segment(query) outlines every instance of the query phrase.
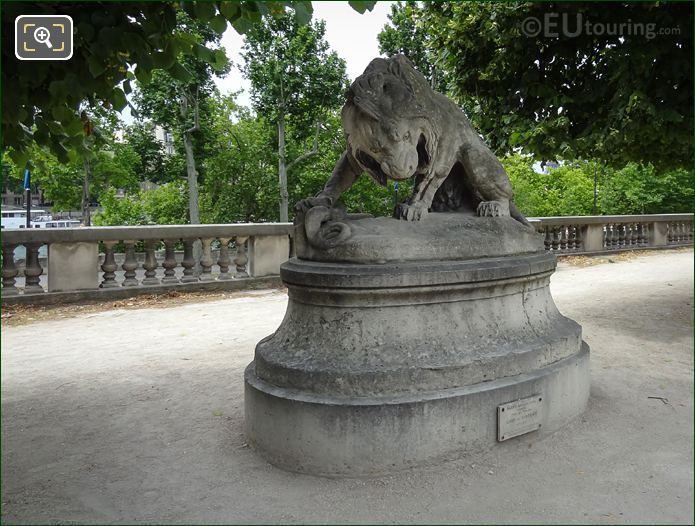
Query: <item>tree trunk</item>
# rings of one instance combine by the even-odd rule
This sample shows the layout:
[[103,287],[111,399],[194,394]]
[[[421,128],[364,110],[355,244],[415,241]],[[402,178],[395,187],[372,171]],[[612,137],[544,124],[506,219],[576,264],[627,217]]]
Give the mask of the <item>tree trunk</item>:
[[189,218],[191,224],[200,224],[199,211],[199,201],[197,173],[192,140],[190,132],[185,132],[183,136],[186,158],[189,205]]
[[[189,205],[189,220],[190,224],[200,224],[199,209],[199,197],[197,173],[193,148],[191,132],[186,130],[183,135],[186,158]],[[193,244],[193,256],[196,263],[194,267],[194,272],[196,276],[200,274],[200,261],[202,254],[202,246],[200,240],[196,240]]]
[[91,226],[90,206],[89,185],[91,177],[91,164],[89,159],[84,159],[84,174],[81,205],[82,217],[82,222],[83,226]]
[[278,119],[278,168],[279,178],[280,200],[280,222],[288,222],[288,202],[289,198],[287,186],[286,146],[285,141],[285,120],[284,113],[280,112]]

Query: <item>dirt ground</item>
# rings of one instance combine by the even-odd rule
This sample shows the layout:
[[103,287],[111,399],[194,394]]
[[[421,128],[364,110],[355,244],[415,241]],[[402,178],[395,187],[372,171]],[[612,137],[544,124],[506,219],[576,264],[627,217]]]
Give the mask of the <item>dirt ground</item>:
[[601,261],[562,261],[552,279],[552,292],[561,311],[581,324],[592,352],[592,390],[588,412],[570,426],[540,441],[531,434],[500,444],[487,453],[386,477],[367,479],[329,479],[286,473],[267,464],[246,445],[243,432],[243,369],[252,358],[256,342],[276,329],[284,314],[286,299],[284,290],[132,300],[95,306],[3,310],[2,331],[2,523],[512,523],[693,524],[693,251],[681,249]]

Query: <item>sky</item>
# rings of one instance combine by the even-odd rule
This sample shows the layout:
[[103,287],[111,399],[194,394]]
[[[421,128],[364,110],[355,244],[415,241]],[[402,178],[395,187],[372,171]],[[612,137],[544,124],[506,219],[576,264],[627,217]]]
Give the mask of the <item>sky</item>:
[[[347,1],[313,1],[314,11],[313,20],[323,19],[326,23],[326,39],[334,51],[346,61],[348,77],[352,80],[361,74],[372,59],[380,55],[378,48],[377,36],[385,24],[393,2],[387,1],[378,1],[373,10],[360,14],[349,6]],[[216,84],[222,93],[244,90],[237,98],[237,102],[242,105],[250,105],[249,84],[235,66],[225,78],[216,79]],[[222,39],[221,44],[226,50],[228,58],[237,65],[242,62],[240,51],[244,39],[229,26]]]

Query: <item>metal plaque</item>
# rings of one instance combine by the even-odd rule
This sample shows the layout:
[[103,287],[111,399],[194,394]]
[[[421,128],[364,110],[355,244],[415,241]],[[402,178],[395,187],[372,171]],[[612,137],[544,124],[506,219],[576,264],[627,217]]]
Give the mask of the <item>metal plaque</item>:
[[543,397],[541,394],[521,399],[498,406],[497,412],[498,420],[498,441],[502,441],[540,429],[541,427],[542,407]]

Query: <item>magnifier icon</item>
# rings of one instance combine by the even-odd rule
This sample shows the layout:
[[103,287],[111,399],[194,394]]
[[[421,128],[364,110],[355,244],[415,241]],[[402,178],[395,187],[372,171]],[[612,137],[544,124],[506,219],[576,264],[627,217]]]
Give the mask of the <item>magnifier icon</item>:
[[34,32],[34,37],[37,42],[44,44],[50,49],[53,47],[49,39],[50,38],[50,34],[49,30],[42,26],[39,26]]

